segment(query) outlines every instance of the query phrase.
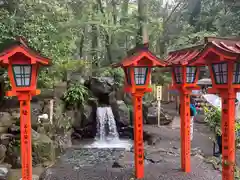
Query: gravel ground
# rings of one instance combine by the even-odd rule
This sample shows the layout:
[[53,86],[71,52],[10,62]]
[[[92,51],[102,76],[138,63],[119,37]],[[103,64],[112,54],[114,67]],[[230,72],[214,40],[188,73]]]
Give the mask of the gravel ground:
[[[76,166],[72,164],[60,164],[54,167],[47,169],[43,175],[42,175],[40,179],[51,180],[129,180],[134,179],[133,168],[113,168],[101,166],[83,167]],[[212,170],[207,164],[203,163],[203,161],[197,157],[193,157],[192,160],[192,172],[187,174],[180,171],[179,163],[174,163],[164,162],[157,164],[149,164],[145,165],[145,176],[144,180],[177,180],[175,179],[182,180],[216,180],[221,179],[221,175],[216,171]]]
[[[114,180],[134,180],[134,156],[132,151],[126,151],[123,149],[100,149],[71,148],[62,156],[54,166],[48,169],[41,175],[40,180]],[[159,128],[151,126],[146,126],[144,130],[150,131],[154,134],[160,136],[161,140],[153,146],[151,145],[145,145],[145,176],[144,180],[177,180],[216,180],[221,179],[220,172],[213,169],[212,165],[205,163],[203,157],[199,155],[200,147],[196,144],[205,144],[197,140],[200,136],[200,140],[204,142],[209,146],[208,141],[207,143],[208,136],[201,137],[198,131],[192,149],[191,166],[192,168],[191,173],[185,173],[180,170],[180,145],[179,130],[166,127]],[[117,162],[120,168],[112,168],[113,162]]]
[[[144,130],[150,132],[160,140],[153,145],[145,145],[145,176],[143,180],[216,180],[221,179],[221,173],[213,168],[212,164],[207,164],[203,157],[204,155],[211,156],[212,154],[212,143],[209,137],[211,134],[203,124],[195,124],[194,136],[192,144],[191,173],[185,173],[180,170],[180,136],[179,128],[163,127],[159,128],[155,126],[144,126]],[[75,147],[70,149],[57,161],[55,165],[49,168],[40,176],[40,180],[134,180],[134,156],[132,151],[126,151],[122,149],[84,149]],[[174,116],[174,102],[173,105],[167,105]],[[111,168],[114,162],[118,164],[119,168]]]

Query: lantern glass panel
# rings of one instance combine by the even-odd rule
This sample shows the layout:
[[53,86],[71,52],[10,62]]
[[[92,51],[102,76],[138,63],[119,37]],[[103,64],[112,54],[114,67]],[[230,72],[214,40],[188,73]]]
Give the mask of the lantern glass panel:
[[146,81],[147,74],[148,72],[148,68],[146,67],[135,67],[134,70],[134,74],[135,84],[138,85],[145,85]]
[[14,75],[15,83],[17,87],[26,87],[30,86],[31,81],[31,77],[32,69],[31,65],[13,65],[13,71]]
[[233,84],[240,84],[240,63],[236,63],[238,62],[234,63],[233,78]]
[[227,63],[219,63],[217,64],[212,64],[213,74],[214,72],[215,83],[218,84],[226,84],[227,82],[228,76],[228,72],[227,72],[228,70]]
[[126,80],[128,85],[131,85],[131,75],[130,71],[131,73],[131,68],[126,68],[124,69],[125,73]]
[[175,80],[177,84],[181,84],[182,82],[182,76],[183,78],[182,73],[182,67],[178,66],[173,68],[175,69],[174,70]]
[[196,74],[197,68],[193,66],[188,66],[186,69],[186,82],[190,84],[190,83],[194,83],[196,76]]

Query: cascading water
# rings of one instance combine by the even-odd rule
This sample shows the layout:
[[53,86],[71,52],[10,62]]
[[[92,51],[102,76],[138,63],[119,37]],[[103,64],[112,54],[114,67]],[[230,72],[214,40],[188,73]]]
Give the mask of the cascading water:
[[119,139],[119,135],[117,129],[116,123],[111,107],[98,107],[97,110],[97,133],[95,138],[95,142],[94,142],[90,145],[86,146],[89,148],[120,148],[129,149],[132,147],[132,143],[128,140],[121,140]]
[[114,117],[111,107],[101,107],[97,108],[97,134],[96,139],[102,141],[106,141],[119,140],[119,135],[117,131],[116,123]]

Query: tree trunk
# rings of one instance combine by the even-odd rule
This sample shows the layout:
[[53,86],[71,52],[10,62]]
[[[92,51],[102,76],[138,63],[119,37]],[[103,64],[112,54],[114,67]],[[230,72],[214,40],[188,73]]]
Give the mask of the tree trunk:
[[[199,16],[201,12],[201,0],[191,0],[187,3],[189,3],[189,9],[190,13],[189,24],[193,26],[196,26],[197,22],[199,18]],[[197,32],[201,30],[200,29],[199,24],[196,28],[196,30]]]
[[[107,51],[107,59],[111,65],[113,63],[112,59],[111,50],[111,44],[110,37],[107,31],[103,28],[103,32],[105,37],[105,47]],[[105,8],[103,8],[101,0],[97,0],[98,6],[100,11],[105,18],[104,9]]]
[[143,36],[145,32],[146,34],[145,29],[147,27],[145,27],[147,19],[146,16],[146,8],[147,10],[146,5],[147,5],[146,0],[138,0],[138,20],[139,28],[137,34],[136,41],[136,45],[142,44],[143,42]]
[[113,0],[111,1],[112,7],[113,21],[114,25],[118,24],[117,23],[117,10],[116,6],[117,6],[116,0]]
[[[97,68],[98,66],[99,68],[98,55],[97,51],[98,47],[98,29],[96,25],[94,24],[92,25],[91,26],[91,38],[92,36],[91,45],[91,53],[93,65],[93,67]],[[93,5],[93,12],[97,12],[98,11],[98,7],[95,5]]]
[[[120,23],[122,26],[126,25],[127,21],[128,14],[128,10],[129,0],[123,0],[121,8],[121,16]],[[123,39],[126,52],[128,49],[128,35],[125,33],[122,34],[126,37],[124,38]]]
[[84,27],[82,34],[80,38],[79,47],[79,57],[82,58],[83,58],[83,52],[84,42],[85,38],[83,37],[85,37],[86,27]]

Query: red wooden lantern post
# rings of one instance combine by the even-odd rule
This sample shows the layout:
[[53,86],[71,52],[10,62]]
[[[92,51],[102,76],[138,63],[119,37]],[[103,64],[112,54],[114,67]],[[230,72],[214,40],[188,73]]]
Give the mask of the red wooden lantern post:
[[192,91],[201,88],[196,85],[198,78],[199,72],[199,68],[195,66],[190,66],[189,61],[193,59],[198,55],[200,51],[203,46],[196,46],[189,48],[180,50],[172,52],[170,52],[168,57],[166,61],[171,68],[172,66],[172,74],[173,84],[172,88],[178,90],[180,94],[181,110],[180,108],[181,128],[181,167],[183,171],[187,172],[191,172],[191,164],[190,166],[191,158],[191,152],[190,129],[190,95]]
[[19,38],[15,41],[0,54],[0,64],[8,68],[8,74],[12,88],[12,91],[7,92],[7,96],[17,96],[20,103],[20,119],[21,141],[21,152],[22,174],[22,180],[32,180],[32,154],[31,131],[32,133],[31,126],[31,116],[30,103],[32,96],[40,94],[40,90],[36,89],[37,79],[37,75],[40,64],[45,66],[50,64],[49,59],[42,57],[37,53],[29,48],[22,38]]
[[220,95],[222,99],[222,113],[221,120],[222,142],[222,168],[223,166],[222,175],[222,180],[234,180],[235,153],[235,106],[236,92],[240,92],[240,64],[239,60],[240,54],[240,40],[235,40],[219,38],[212,38],[208,37],[210,38],[205,38],[206,45],[204,49],[198,57],[198,58],[193,61],[192,64],[204,64],[208,65],[212,81],[212,87],[209,91],[209,93],[216,93]]
[[160,60],[149,51],[147,44],[146,44],[129,51],[129,56],[122,61],[121,63],[113,65],[113,67],[122,67],[125,73],[125,91],[132,94],[134,110],[134,143],[135,165],[135,174],[136,178],[144,178],[144,149],[143,134],[142,99],[145,92],[151,92],[151,88],[149,86],[151,75],[151,68],[155,66],[163,67],[166,64]]

